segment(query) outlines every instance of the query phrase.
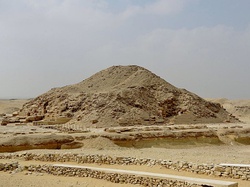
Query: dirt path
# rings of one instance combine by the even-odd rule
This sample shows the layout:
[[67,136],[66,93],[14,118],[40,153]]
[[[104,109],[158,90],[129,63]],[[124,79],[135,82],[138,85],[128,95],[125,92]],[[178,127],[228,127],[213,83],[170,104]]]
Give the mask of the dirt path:
[[135,187],[135,185],[125,184],[121,184],[113,183],[103,180],[98,179],[88,178],[70,177],[56,176],[45,174],[34,174],[28,175],[24,172],[13,174],[6,173],[4,172],[0,172],[0,187]]

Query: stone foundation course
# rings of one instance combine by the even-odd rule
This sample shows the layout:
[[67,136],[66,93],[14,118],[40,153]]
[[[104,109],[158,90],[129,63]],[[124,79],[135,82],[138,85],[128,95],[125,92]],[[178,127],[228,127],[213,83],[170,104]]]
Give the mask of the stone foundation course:
[[165,187],[163,186],[172,187],[238,187],[238,183],[231,182],[212,180],[208,180],[198,179],[186,177],[180,177],[171,175],[157,174],[153,173],[132,171],[122,170],[118,170],[99,168],[80,166],[59,164],[51,165],[36,165],[22,166],[18,164],[18,162],[12,163],[6,163],[4,164],[0,163],[0,171],[10,172],[11,174],[23,171],[28,171],[28,175],[33,173],[33,172],[42,174],[44,173],[53,175],[57,176],[74,177],[89,177],[93,178],[106,180],[115,183],[126,184],[131,183],[129,184],[139,185],[147,187]]
[[33,165],[28,167],[28,171],[31,172],[49,173],[50,174],[59,176],[76,177],[89,177],[93,178],[106,180],[115,183],[127,183],[134,184],[151,187],[157,186],[158,187],[168,186],[173,187],[202,187],[202,185],[195,184],[187,182],[185,182],[177,180],[170,180],[155,178],[149,177],[145,177],[134,175],[115,173],[109,173],[90,169],[80,168],[65,167],[59,166],[48,166],[50,165],[36,166]]
[[70,153],[56,154],[41,154],[23,153],[21,154],[15,153],[0,154],[0,159],[19,159],[39,161],[52,162],[65,162],[88,163],[92,163],[112,165],[137,165],[156,166],[160,166],[168,169],[172,169],[180,171],[186,171],[194,173],[207,175],[218,176],[225,178],[229,178],[246,180],[250,180],[250,167],[237,165],[228,166],[224,166],[216,164],[200,164],[190,163],[183,161],[177,161],[175,162],[167,160],[157,160],[149,158],[144,158],[122,157],[113,157],[105,155],[94,155],[74,154]]

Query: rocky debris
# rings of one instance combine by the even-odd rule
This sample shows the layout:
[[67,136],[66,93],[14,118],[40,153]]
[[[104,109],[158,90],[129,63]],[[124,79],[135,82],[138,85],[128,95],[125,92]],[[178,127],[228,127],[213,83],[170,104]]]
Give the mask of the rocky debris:
[[5,115],[2,120],[1,125],[3,126],[7,125],[11,123],[30,123],[35,121],[39,121],[43,119],[45,117],[41,115],[27,116],[20,116],[17,114],[14,115]]
[[82,168],[77,168],[57,166],[47,165],[32,165],[26,166],[22,168],[18,163],[10,163],[4,164],[0,163],[0,171],[11,172],[11,174],[13,170],[19,170],[16,172],[24,171],[28,171],[24,174],[27,175],[31,175],[36,174],[36,176],[43,176],[44,173],[52,174],[53,175],[58,176],[73,177],[71,176],[84,177],[88,177],[106,180],[115,183],[128,184],[128,183],[136,185],[149,186],[165,186],[180,187],[184,186],[189,187],[201,187],[204,185],[201,185],[176,179],[164,179],[157,177],[152,176],[152,177],[129,174],[110,172],[99,171],[94,169]]
[[39,124],[38,126],[41,128],[46,129],[51,129],[56,130],[61,132],[72,133],[84,133],[91,132],[88,129],[80,125],[72,124],[60,125],[62,124],[52,125],[43,125]]
[[9,163],[0,163],[0,171],[11,171],[15,170],[20,167],[18,163],[19,162],[13,162]]
[[52,117],[39,121],[41,120],[37,120],[33,122],[33,125],[53,125],[64,124],[70,121],[72,119],[70,118],[62,116],[58,116],[60,117]]
[[71,118],[66,117],[62,116],[56,117],[47,118],[46,120],[42,120],[44,119],[44,115],[40,115],[26,116],[18,116],[18,114],[14,116],[13,115],[9,116],[7,116],[5,115],[2,120],[1,125],[4,126],[13,123],[17,123],[21,124],[32,123],[34,125],[51,125],[60,124],[64,124],[71,120]]
[[68,135],[58,135],[53,134],[49,135],[22,135],[14,137],[5,138],[0,140],[0,152],[12,152],[24,150],[33,149],[60,149],[63,144],[71,143],[75,140],[72,136]]
[[69,123],[74,123],[78,121],[88,126],[101,127],[121,126],[144,125],[154,125],[168,123],[206,123],[229,122],[239,121],[227,112],[218,104],[206,101],[198,96],[184,89],[179,89],[175,87],[146,69],[138,66],[114,66],[99,72],[85,80],[77,84],[67,86],[60,88],[55,88],[25,104],[19,113],[32,116],[37,115],[45,116],[46,119],[63,116],[73,119]]
[[92,169],[66,167],[56,166],[49,166],[45,165],[43,166],[39,166],[31,165],[33,166],[29,166],[28,171],[33,172],[37,172],[37,171],[45,173],[49,173],[53,175],[60,176],[67,176],[88,177],[106,180],[115,183],[126,184],[130,183],[130,184],[146,186],[163,186],[180,187],[184,186],[189,187],[201,187],[204,185],[201,185],[176,179],[164,179],[156,177],[141,176],[132,174],[116,173],[100,171]]
[[[0,154],[0,159],[20,159],[41,161],[52,162],[76,162],[81,164],[86,163],[91,163],[111,165],[142,165],[150,167],[155,166],[160,166],[164,168],[176,170],[181,171],[185,171],[200,174],[217,176],[225,178],[230,178],[246,180],[250,181],[250,177],[249,173],[250,171],[249,167],[245,166],[223,166],[216,164],[200,164],[183,161],[159,160],[148,158],[121,157],[113,157],[106,155],[96,155],[74,154],[70,153],[54,154],[42,154],[24,153],[20,154],[19,152],[15,154]],[[51,168],[51,166],[44,165],[46,166],[30,166],[28,170],[32,172],[36,171],[40,172],[42,171],[52,173],[56,175],[60,175],[66,172],[61,172],[57,173],[53,172],[49,172]],[[77,176],[76,173],[69,176]],[[68,177],[69,175],[64,174]],[[41,169],[44,167],[45,169]],[[38,168],[40,169],[33,169]]]

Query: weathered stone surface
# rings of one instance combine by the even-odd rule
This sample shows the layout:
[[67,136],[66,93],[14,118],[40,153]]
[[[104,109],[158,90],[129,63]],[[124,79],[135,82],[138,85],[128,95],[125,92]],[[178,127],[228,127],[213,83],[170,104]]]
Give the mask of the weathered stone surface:
[[9,123],[11,122],[7,119],[3,119],[1,122],[1,125],[4,126],[5,126]]
[[19,113],[20,112],[16,111],[12,113],[13,116],[17,116]]
[[0,171],[12,171],[18,168],[19,166],[18,162],[14,162],[10,163],[7,163],[3,164],[5,163],[0,163]]
[[[67,86],[53,89],[46,93],[26,103],[22,109],[21,113],[32,116],[39,115],[44,115],[46,119],[49,119],[61,116],[72,118],[71,122],[79,122],[91,126],[101,127],[120,126],[147,125],[167,123],[198,123],[221,122],[225,121],[232,122],[239,121],[227,113],[220,105],[209,102],[186,90],[177,88],[167,82],[151,72],[141,67],[135,66],[114,66],[97,73],[89,78],[77,84]],[[35,121],[33,118],[27,121]]]
[[26,121],[28,122],[39,121],[43,119],[45,117],[42,115],[36,115],[34,116],[30,116],[26,117]]
[[4,170],[5,166],[3,163],[0,163],[0,171]]
[[11,152],[23,150],[34,149],[60,149],[62,144],[73,142],[74,140],[72,136],[68,135],[58,135],[52,134],[50,135],[25,135],[4,139],[0,141],[0,152]]

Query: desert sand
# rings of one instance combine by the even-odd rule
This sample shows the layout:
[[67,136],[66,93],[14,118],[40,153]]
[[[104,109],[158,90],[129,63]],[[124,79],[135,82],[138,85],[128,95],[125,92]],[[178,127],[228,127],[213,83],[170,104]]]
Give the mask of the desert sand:
[[[222,163],[239,164],[249,164],[250,158],[250,100],[209,99],[205,100],[198,96],[186,90],[177,88],[146,69],[136,66],[129,66],[125,67],[115,66],[102,71],[77,84],[53,89],[32,100],[0,100],[0,155],[8,152],[17,154],[28,153],[42,154],[47,153],[61,153],[95,155],[108,155],[112,157],[149,158],[159,160],[166,160],[175,162],[182,161],[197,164],[218,164]],[[0,186],[58,186],[62,187],[85,186],[136,186],[131,184],[117,184],[99,179],[55,176],[44,174],[24,171],[16,172],[4,172],[0,171]],[[238,179],[203,175],[181,171],[171,170],[157,166],[122,165],[88,164],[91,166],[153,172],[195,177],[234,181],[239,183],[239,187],[250,187],[250,181]],[[22,164],[27,165],[32,163],[39,164],[45,164],[40,161],[24,161],[23,159],[7,160],[0,159],[0,163],[16,161]]]
[[8,174],[9,173],[0,172],[0,186],[3,187],[7,187],[5,186],[12,187],[42,187],[46,186],[57,187],[110,187],[117,187],[115,186],[122,187],[132,187],[136,185],[124,184],[120,184],[108,182],[104,180],[100,180],[91,178],[82,178],[72,177],[68,178],[57,176],[34,174],[30,175],[26,175],[26,173]]
[[12,100],[6,99],[0,99],[0,114],[4,114],[2,113],[8,114],[12,114],[12,113],[21,109],[23,105],[29,101],[28,99],[10,99]]
[[215,103],[220,103],[228,112],[232,114],[238,118],[242,121],[246,123],[250,123],[250,117],[249,119],[250,113],[250,100],[239,100],[241,99],[235,100],[231,100],[223,98],[219,98],[217,99],[207,99],[208,101],[217,102]]
[[[167,148],[154,146],[147,148],[121,147],[117,145],[112,141],[106,138],[96,137],[98,138],[84,139],[80,141],[85,145],[81,148],[75,149],[63,149],[59,150],[47,149],[41,149],[27,150],[24,152],[41,153],[61,153],[66,152],[75,153],[94,154],[116,156],[123,156],[141,158],[147,158],[162,159],[176,161],[186,161],[196,163],[226,163],[249,164],[250,156],[250,145],[234,144],[235,145],[221,144],[216,145],[208,144],[191,144],[187,146],[186,144],[170,145]],[[11,174],[10,173],[0,172],[0,186],[55,186],[101,186],[136,186],[131,184],[120,184],[112,183],[107,181],[90,178],[81,178],[73,177],[67,178],[59,176],[53,176],[46,174],[41,174],[37,173],[27,174],[27,172],[23,172]],[[102,165],[101,167],[129,169],[140,171],[147,171],[159,173],[164,173],[196,177],[234,181],[238,182],[240,187],[246,187],[250,185],[250,182],[234,179],[228,179],[211,176],[210,177],[186,172],[180,172],[156,167],[138,166],[108,166]],[[11,136],[21,131],[24,134],[34,133],[34,128],[37,128],[36,133],[38,135],[56,133],[57,131],[53,129],[47,129],[31,126],[20,127],[11,125],[9,126],[0,126],[2,132],[9,132],[5,134],[1,133],[1,140]],[[243,128],[249,128],[250,124],[208,124],[206,125],[222,129],[227,125],[231,130],[238,126],[243,126]],[[12,100],[11,102],[4,100],[5,105],[0,105],[1,111],[4,113],[8,113],[8,103],[11,103],[11,107],[16,107]],[[104,129],[97,129],[90,132],[91,136],[100,133]],[[74,137],[78,137],[80,133],[69,133]],[[17,107],[20,102],[16,99]],[[19,162],[23,162],[20,159]]]

